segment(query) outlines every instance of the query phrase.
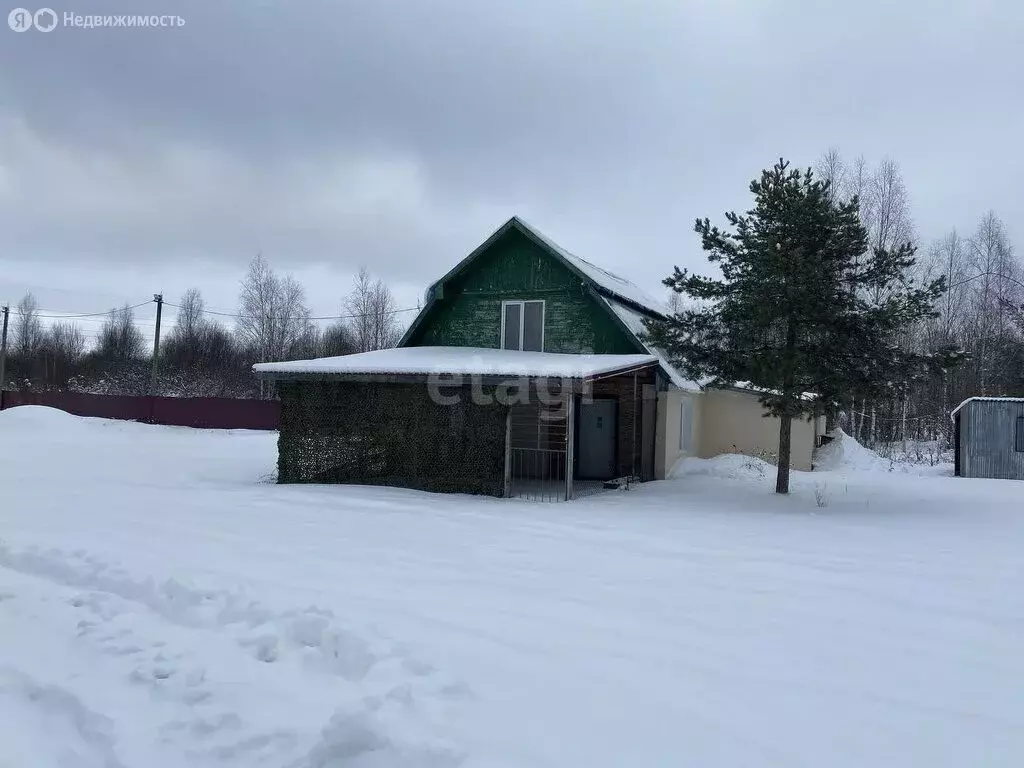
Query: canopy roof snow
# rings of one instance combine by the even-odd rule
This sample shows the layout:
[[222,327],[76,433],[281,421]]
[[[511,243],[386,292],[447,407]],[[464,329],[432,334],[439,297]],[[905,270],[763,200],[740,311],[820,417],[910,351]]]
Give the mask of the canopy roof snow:
[[581,355],[465,347],[424,347],[394,348],[342,356],[305,360],[256,364],[252,368],[259,377],[278,379],[378,376],[425,377],[433,375],[461,375],[495,377],[556,378],[587,380],[656,366],[659,361],[654,355]]

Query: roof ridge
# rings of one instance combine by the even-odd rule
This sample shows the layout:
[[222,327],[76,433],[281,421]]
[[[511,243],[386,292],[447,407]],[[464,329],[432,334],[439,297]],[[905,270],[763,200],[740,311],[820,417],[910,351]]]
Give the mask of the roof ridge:
[[[664,316],[669,314],[668,307],[647,293],[633,281],[575,254],[559,244],[536,227],[518,215],[514,215],[506,224],[512,222],[517,223],[532,235],[543,243],[578,271],[602,293],[610,294],[619,300],[641,308],[645,311]],[[629,289],[626,293],[604,283],[592,274],[588,274],[588,269],[595,271]]]

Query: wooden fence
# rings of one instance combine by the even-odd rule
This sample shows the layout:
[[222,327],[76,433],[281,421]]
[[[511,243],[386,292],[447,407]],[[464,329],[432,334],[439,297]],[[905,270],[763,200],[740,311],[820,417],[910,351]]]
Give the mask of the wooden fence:
[[212,429],[234,429],[277,430],[280,419],[280,402],[268,400],[221,398],[188,398],[100,395],[69,392],[37,392],[1,391],[0,396],[0,410],[25,405],[47,406],[80,416],[139,421],[154,424]]

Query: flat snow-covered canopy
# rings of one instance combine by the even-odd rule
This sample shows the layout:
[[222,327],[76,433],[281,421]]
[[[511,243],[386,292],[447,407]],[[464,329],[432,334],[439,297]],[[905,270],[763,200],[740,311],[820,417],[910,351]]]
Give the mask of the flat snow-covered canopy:
[[316,377],[384,375],[404,376],[463,375],[581,379],[589,379],[658,365],[658,359],[652,355],[617,355],[613,354],[587,355],[548,353],[465,347],[435,347],[426,346],[388,349],[328,358],[260,364],[253,365],[254,372],[263,377],[279,379]]
[[975,396],[966,399],[962,402],[950,413],[951,419],[965,406],[969,403],[974,401],[989,402],[1024,402],[1024,398],[1018,397],[997,397]]

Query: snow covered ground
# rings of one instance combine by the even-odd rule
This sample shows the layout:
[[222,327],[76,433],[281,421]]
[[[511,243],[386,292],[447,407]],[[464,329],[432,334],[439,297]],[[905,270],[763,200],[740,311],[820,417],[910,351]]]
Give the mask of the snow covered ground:
[[772,496],[773,471],[744,456],[686,462],[671,480],[564,504],[540,504],[356,487],[278,486],[269,481],[276,455],[274,434],[201,431],[82,419],[27,406],[0,413],[0,764],[4,768],[218,766],[321,768],[572,766],[1017,766],[1024,763],[1024,483],[953,478],[948,466],[892,472],[846,444],[827,472],[795,475],[790,498]]

